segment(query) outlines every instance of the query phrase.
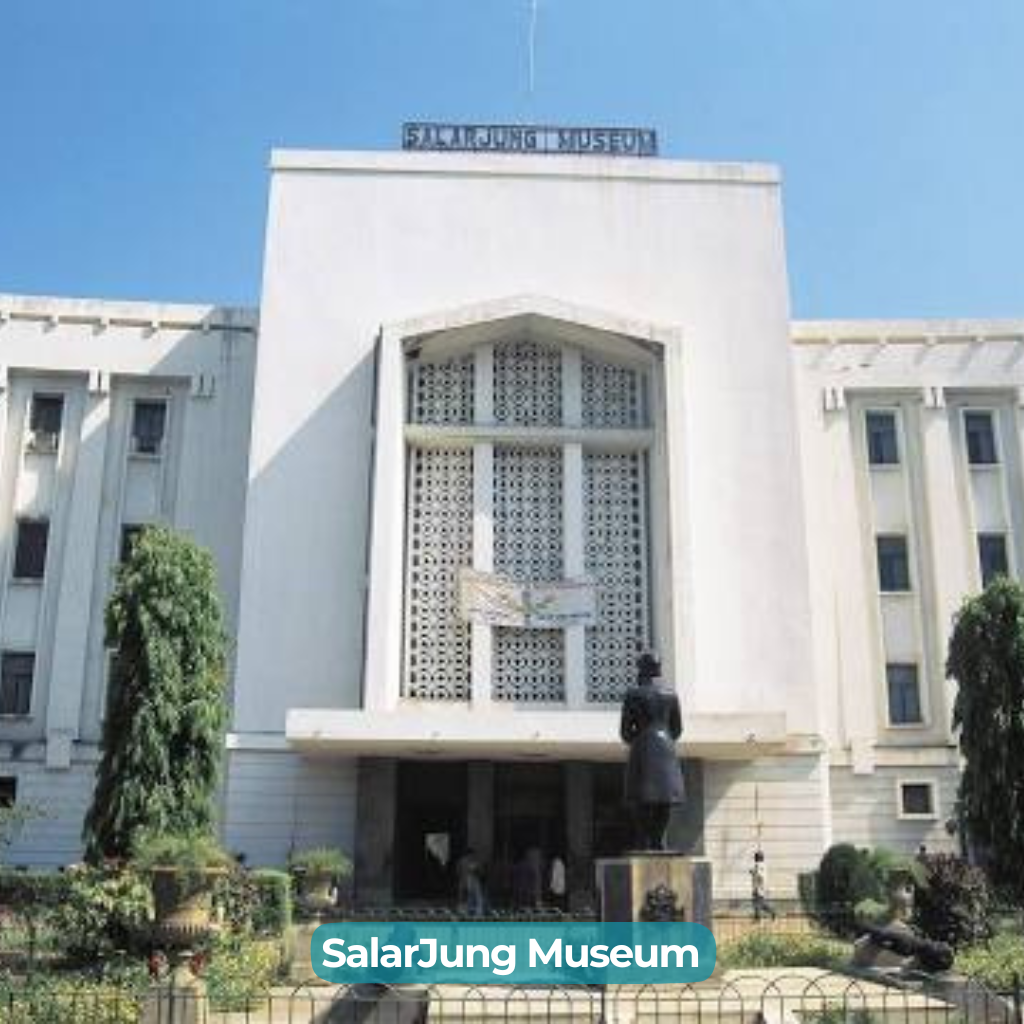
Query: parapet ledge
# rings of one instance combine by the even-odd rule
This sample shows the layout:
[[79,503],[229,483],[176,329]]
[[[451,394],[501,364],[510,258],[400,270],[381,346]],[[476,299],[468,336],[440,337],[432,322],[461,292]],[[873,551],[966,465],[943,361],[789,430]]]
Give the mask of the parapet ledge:
[[796,321],[791,322],[791,338],[795,345],[861,345],[876,346],[892,344],[947,344],[1024,343],[1024,319],[901,319],[897,320],[842,320]]
[[61,324],[90,325],[100,329],[108,327],[141,327],[153,332],[162,329],[212,331],[256,335],[258,328],[258,312],[255,308],[189,304],[175,304],[21,295],[0,293],[0,325],[9,321],[34,321],[56,326]]

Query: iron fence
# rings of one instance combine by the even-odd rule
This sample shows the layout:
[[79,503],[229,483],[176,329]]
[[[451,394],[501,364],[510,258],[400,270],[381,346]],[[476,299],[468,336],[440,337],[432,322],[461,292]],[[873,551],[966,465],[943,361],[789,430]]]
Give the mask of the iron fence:
[[7,984],[0,988],[0,1024],[274,1024],[503,1024],[1022,1024],[1020,985],[1009,996],[996,993],[974,980],[907,976],[898,978],[859,977],[805,968],[766,973],[735,971],[696,985],[590,987],[442,986],[304,986],[271,989],[230,1007],[216,1006],[193,981],[166,982],[143,993],[92,990],[79,986]]

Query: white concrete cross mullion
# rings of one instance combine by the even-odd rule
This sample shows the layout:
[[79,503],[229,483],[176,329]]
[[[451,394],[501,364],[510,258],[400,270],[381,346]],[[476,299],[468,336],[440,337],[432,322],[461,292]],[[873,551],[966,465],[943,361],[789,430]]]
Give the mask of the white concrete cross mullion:
[[[483,572],[492,572],[494,567],[493,474],[494,444],[487,442],[480,442],[473,445],[473,569]],[[473,621],[471,627],[471,707],[475,710],[486,710],[492,703],[493,657],[493,633],[491,625]],[[493,344],[484,344],[476,349],[474,361],[474,425],[493,425]]]
[[[583,447],[581,443],[568,443],[563,448],[563,568],[566,579],[579,579],[585,575],[585,543],[584,470]],[[582,625],[570,625],[564,629],[565,698],[569,708],[582,708],[586,702],[586,627]],[[566,426],[582,426],[582,365],[580,349],[566,346],[562,351],[563,421]]]

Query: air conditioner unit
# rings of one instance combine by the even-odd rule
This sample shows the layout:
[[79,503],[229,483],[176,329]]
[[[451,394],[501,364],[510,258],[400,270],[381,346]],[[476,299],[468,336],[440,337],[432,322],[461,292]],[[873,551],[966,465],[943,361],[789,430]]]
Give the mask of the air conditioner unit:
[[163,441],[161,437],[143,436],[133,435],[131,439],[131,450],[133,454],[153,456],[158,456],[162,454]]
[[30,432],[28,447],[33,453],[53,453],[58,450],[59,440],[59,435],[57,432],[42,430],[34,430]]

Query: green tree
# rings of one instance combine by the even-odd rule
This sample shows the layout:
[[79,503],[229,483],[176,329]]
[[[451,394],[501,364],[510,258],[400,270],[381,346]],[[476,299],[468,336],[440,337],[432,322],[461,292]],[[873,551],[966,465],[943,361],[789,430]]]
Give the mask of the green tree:
[[163,527],[147,527],[134,539],[128,559],[120,566],[106,612],[106,644],[113,649],[113,661],[94,796],[85,821],[86,856],[93,863],[105,857],[126,858],[142,833],[212,833],[228,713],[225,697],[226,639],[212,556],[186,537]]
[[993,881],[1017,897],[1024,897],[1024,745],[1024,591],[1017,583],[999,576],[980,595],[967,599],[956,616],[949,646],[947,674],[959,683],[952,725],[959,730],[959,742],[964,764],[960,785],[960,814],[972,843],[983,854]]

